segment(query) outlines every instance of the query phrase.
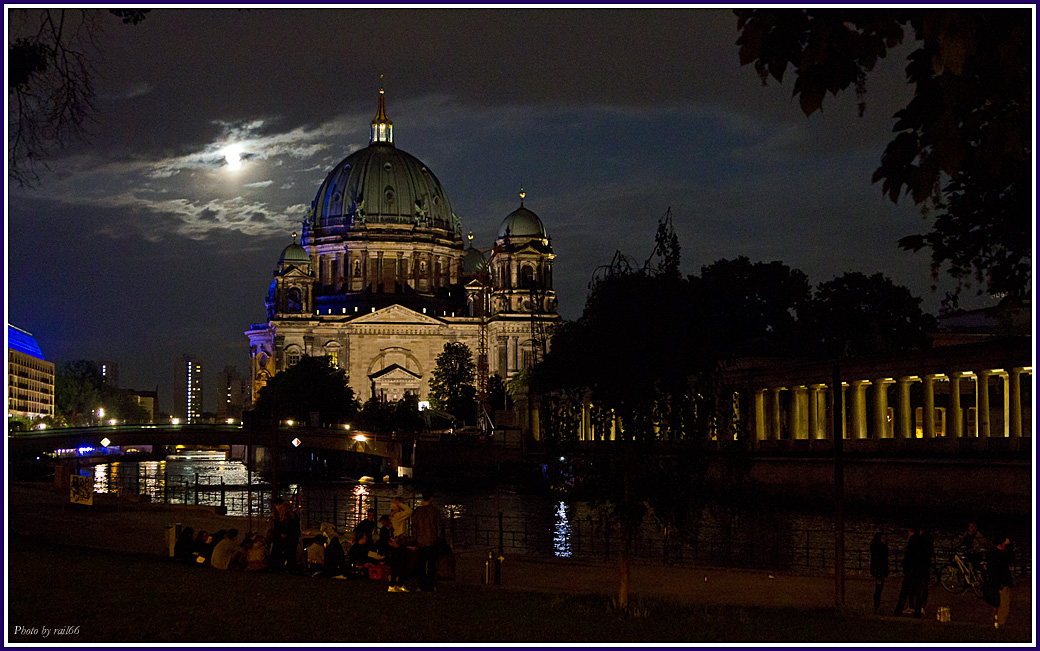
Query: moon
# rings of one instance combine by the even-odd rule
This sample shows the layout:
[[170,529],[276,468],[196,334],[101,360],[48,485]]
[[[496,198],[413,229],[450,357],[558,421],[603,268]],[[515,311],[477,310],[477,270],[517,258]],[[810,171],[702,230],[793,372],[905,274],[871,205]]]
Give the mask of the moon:
[[234,170],[240,169],[242,164],[242,146],[237,144],[228,145],[224,150],[224,157],[229,169]]

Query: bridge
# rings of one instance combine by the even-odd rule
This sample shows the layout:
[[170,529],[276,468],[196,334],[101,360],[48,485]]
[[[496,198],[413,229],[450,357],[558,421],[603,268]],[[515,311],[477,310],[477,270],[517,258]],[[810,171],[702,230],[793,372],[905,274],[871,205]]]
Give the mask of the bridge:
[[283,473],[306,472],[320,466],[330,473],[370,471],[363,474],[396,475],[403,461],[410,463],[410,446],[395,438],[350,430],[281,425],[256,425],[248,427],[237,425],[186,424],[182,425],[135,425],[48,429],[8,433],[8,454],[10,459],[24,461],[47,457],[72,463],[129,455],[163,457],[181,450],[215,450],[227,452],[228,458],[247,461],[254,470],[264,471],[276,467]]

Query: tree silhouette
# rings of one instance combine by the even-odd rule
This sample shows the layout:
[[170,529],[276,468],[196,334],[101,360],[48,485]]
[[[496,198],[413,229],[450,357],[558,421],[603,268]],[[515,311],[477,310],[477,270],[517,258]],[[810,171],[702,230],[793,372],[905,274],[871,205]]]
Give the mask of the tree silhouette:
[[47,167],[46,160],[53,150],[67,147],[73,140],[84,138],[94,107],[94,91],[93,78],[100,37],[104,28],[104,13],[121,18],[124,24],[136,25],[145,19],[148,9],[83,9],[34,8],[8,10],[10,22],[8,50],[9,72],[9,116],[8,175],[21,186],[33,186],[39,181],[38,166]]
[[919,46],[907,56],[906,81],[914,86],[913,99],[895,114],[894,137],[887,146],[872,179],[894,203],[907,194],[926,216],[935,215],[931,233],[901,238],[898,246],[909,251],[931,250],[933,277],[945,266],[960,290],[974,284],[988,293],[1025,297],[1031,285],[1032,147],[1032,15],[1029,9],[938,9],[924,8],[838,9],[761,9],[737,9],[740,64],[753,63],[764,85],[770,76],[781,83],[789,65],[796,76],[793,92],[807,116],[820,109],[827,93],[835,95],[853,85],[864,113],[867,77],[877,61],[909,37]]
[[476,369],[471,352],[465,344],[458,342],[445,343],[443,350],[436,359],[430,382],[430,397],[432,406],[436,409],[446,412],[468,423],[474,422],[476,402]]
[[923,313],[920,307],[921,299],[913,296],[905,287],[896,285],[880,272],[871,276],[851,272],[819,285],[816,290],[805,329],[810,345],[806,348],[821,357],[847,357],[876,354],[888,354],[928,347],[930,343],[929,332],[934,332],[937,325],[934,317]]
[[280,420],[291,419],[305,423],[310,422],[311,413],[318,412],[321,424],[339,424],[354,418],[358,410],[356,398],[343,369],[333,368],[325,357],[303,356],[297,363],[273,376],[259,392],[253,409],[261,416]]
[[55,419],[58,423],[69,426],[86,426],[98,424],[98,410],[103,408],[105,412],[104,421],[114,419],[123,424],[135,424],[148,422],[148,412],[134,400],[128,391],[107,384],[97,364],[88,360],[75,360],[66,362],[57,369],[55,375]]

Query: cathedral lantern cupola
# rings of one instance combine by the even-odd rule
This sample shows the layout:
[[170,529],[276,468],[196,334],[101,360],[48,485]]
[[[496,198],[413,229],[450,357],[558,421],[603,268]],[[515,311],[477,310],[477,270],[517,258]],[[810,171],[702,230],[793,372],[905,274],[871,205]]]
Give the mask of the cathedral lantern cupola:
[[549,236],[541,220],[535,213],[524,206],[525,191],[520,190],[520,206],[503,219],[488,267],[491,272],[493,295],[491,307],[493,313],[519,313],[556,314],[556,301],[553,286],[553,262],[555,257]]
[[314,295],[314,277],[310,255],[304,247],[296,242],[297,233],[293,233],[293,242],[284,248],[280,256],[268,294],[266,305],[269,320],[274,320],[280,315],[308,315],[313,311]]
[[393,127],[392,122],[388,117],[386,112],[384,91],[382,86],[379,91],[378,108],[376,116],[372,120],[371,128],[370,145],[379,144],[393,146]]

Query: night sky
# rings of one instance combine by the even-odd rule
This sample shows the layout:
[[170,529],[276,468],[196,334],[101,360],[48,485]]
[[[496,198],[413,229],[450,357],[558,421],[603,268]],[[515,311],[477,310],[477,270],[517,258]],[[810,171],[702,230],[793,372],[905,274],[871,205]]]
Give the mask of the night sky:
[[48,360],[106,359],[119,363],[121,385],[160,392],[160,408],[170,411],[174,360],[184,352],[201,358],[206,368],[205,409],[216,410],[215,376],[226,364],[249,370],[247,328],[265,318],[264,299],[280,250],[290,242],[327,171],[366,144],[382,79],[397,146],[422,160],[441,180],[455,213],[480,249],[490,248],[503,218],[518,205],[522,185],[526,206],[542,217],[556,251],[556,288],[563,318],[579,317],[590,277],[619,250],[642,262],[651,253],[656,224],[670,207],[687,274],[721,258],[780,261],[806,272],[813,286],[848,271],[882,272],[923,299],[923,308],[935,314],[949,282],[933,292],[928,254],[902,252],[895,242],[930,226],[907,199],[894,206],[869,180],[891,135],[894,114],[911,96],[903,74],[907,46],[881,61],[868,79],[866,115],[858,118],[854,92],[825,99],[823,112],[806,118],[791,95],[794,77],[763,87],[751,66],[739,66],[736,17],[726,9],[465,9],[316,9],[155,9],[137,27],[107,16],[96,59],[97,108],[89,142],[54,156],[36,189],[7,188],[7,321],[33,333]]

